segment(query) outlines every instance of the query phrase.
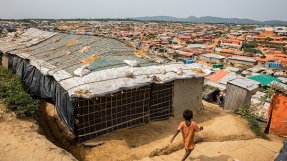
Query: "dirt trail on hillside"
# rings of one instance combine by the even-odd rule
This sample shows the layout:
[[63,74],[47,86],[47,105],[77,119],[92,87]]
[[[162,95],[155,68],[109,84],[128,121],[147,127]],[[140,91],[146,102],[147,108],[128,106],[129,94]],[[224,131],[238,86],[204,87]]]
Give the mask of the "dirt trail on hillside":
[[77,161],[71,154],[60,148],[56,146],[48,140],[47,140],[45,136],[39,134],[39,128],[36,122],[32,119],[24,120],[17,119],[13,113],[7,112],[1,101],[0,104],[0,161]]
[[[158,160],[171,161],[180,160],[183,147],[180,134],[171,145],[169,141],[181,120],[180,116],[178,116],[169,120],[151,123],[140,127],[129,129],[121,130],[115,133],[98,138],[88,142],[95,144],[103,142],[103,145],[93,148],[84,148],[79,145],[73,149],[80,152],[81,158],[86,161],[98,161],[102,160],[111,161],[128,161],[146,159],[158,158]],[[274,156],[273,153],[260,154],[264,152],[264,146],[273,145],[273,142],[266,142],[265,140],[257,139],[255,135],[250,130],[247,122],[243,119],[230,113],[225,112],[218,107],[208,103],[204,102],[205,110],[195,112],[195,120],[199,125],[204,126],[204,130],[196,135],[196,142],[198,143],[202,150],[198,149],[198,152],[193,156],[198,157],[197,160],[213,160],[214,152],[209,150],[220,148],[227,149],[234,146],[233,151],[223,151],[225,155],[236,151],[240,154],[245,155],[246,150],[251,144],[255,150],[253,156],[260,155],[264,157]],[[282,144],[279,140],[275,147],[269,146],[274,152],[278,152]],[[172,159],[164,156],[170,156],[171,155],[179,156]],[[224,159],[220,158],[217,160],[224,161]],[[205,157],[200,155],[206,155],[211,157]],[[206,152],[203,151],[207,148]],[[245,148],[242,150],[239,148]]]
[[[237,158],[240,161],[268,161],[273,159],[277,154],[282,146],[282,139],[273,137],[268,141],[256,138],[249,128],[249,126],[245,120],[231,113],[226,112],[217,106],[203,101],[205,109],[194,112],[194,119],[199,125],[204,127],[204,130],[196,135],[196,147],[192,154],[188,160],[203,161],[208,161],[212,160],[219,161],[232,161]],[[155,122],[135,128],[120,130],[114,133],[97,138],[86,143],[100,146],[91,148],[86,147],[79,143],[69,145],[68,151],[81,160],[86,161],[131,161],[135,160],[150,161],[175,161],[180,160],[184,152],[181,136],[179,134],[173,143],[169,143],[171,137],[174,133],[179,123],[182,119],[180,115],[168,120]],[[15,161],[13,160],[29,161],[64,160],[62,161],[76,160],[73,156],[66,151],[54,145],[44,136],[39,134],[39,128],[37,124],[34,120],[24,120],[16,119],[13,113],[6,112],[0,101],[0,161]],[[53,126],[45,128],[45,130],[52,129],[58,129]],[[63,140],[62,137],[57,140]]]
[[[235,141],[215,142],[208,142],[198,143],[188,159],[185,161],[273,161],[280,150],[282,143],[280,138],[275,137],[270,141],[260,139],[242,140]],[[182,149],[169,155],[157,156],[152,158],[146,157],[140,161],[180,161],[185,152],[184,149]]]

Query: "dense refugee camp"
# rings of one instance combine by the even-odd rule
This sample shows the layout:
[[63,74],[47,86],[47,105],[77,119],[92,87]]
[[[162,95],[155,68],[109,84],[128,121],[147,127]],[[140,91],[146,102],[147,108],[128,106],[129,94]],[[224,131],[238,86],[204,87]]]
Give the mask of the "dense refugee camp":
[[147,3],[109,0],[93,2],[85,0],[72,2],[51,0],[43,2],[11,0],[0,4],[0,161],[169,161],[287,161],[287,12],[284,14],[287,3],[281,0],[267,1],[263,3],[259,0],[249,1],[208,0],[204,1],[184,0],[177,2],[169,0],[145,1]]

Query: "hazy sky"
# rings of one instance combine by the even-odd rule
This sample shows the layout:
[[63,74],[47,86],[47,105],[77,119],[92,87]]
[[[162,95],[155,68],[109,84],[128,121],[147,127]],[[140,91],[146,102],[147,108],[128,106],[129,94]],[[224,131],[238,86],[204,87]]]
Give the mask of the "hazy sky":
[[0,9],[0,18],[121,18],[147,16],[164,16],[187,17],[192,15],[197,17],[204,16],[213,16],[233,18],[248,18],[256,20],[287,20],[287,0],[1,0]]

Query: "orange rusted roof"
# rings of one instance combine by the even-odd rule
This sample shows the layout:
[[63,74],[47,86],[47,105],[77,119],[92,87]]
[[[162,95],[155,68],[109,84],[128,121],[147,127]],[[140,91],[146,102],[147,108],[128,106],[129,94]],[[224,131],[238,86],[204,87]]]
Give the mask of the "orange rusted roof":
[[256,36],[257,39],[266,39],[266,37],[262,36]]
[[208,51],[209,53],[213,53],[215,51],[213,49],[209,49]]
[[284,53],[280,50],[275,50],[274,53],[277,54],[282,54]]
[[180,55],[187,56],[192,56],[194,54],[190,52],[178,51],[179,56]]
[[238,37],[237,40],[242,41],[246,40],[242,37]]
[[287,54],[279,53],[281,54],[275,54],[276,57],[287,57]]
[[279,58],[275,58],[281,62],[287,62],[287,59],[282,57],[277,57]]
[[275,41],[270,41],[270,43],[277,44],[287,44],[287,42],[285,41],[277,41],[273,40]]
[[221,52],[224,53],[235,53],[237,51],[230,49],[221,49]]
[[218,82],[219,81],[223,78],[230,73],[230,72],[223,70],[217,70],[215,73],[207,77],[206,78],[206,79],[214,82]]
[[270,61],[270,58],[256,58],[255,60],[259,62],[266,62]]
[[283,54],[277,54],[273,55],[270,54],[266,55],[266,58],[256,58],[257,61],[262,62],[270,62],[268,61],[281,62],[282,64],[286,64],[287,60],[287,55]]

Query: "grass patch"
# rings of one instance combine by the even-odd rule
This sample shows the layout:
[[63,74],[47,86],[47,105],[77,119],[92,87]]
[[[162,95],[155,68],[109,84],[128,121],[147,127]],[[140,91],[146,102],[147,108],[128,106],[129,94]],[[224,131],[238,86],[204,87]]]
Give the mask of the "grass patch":
[[208,85],[203,85],[203,89],[204,91],[208,91],[219,90],[219,88],[217,87],[212,86]]
[[0,67],[0,98],[4,99],[4,103],[6,104],[8,108],[16,113],[18,117],[24,117],[28,116],[29,117],[34,115],[39,106],[39,101],[32,98],[26,91],[19,78],[14,74],[1,66]]
[[235,113],[239,115],[245,119],[246,120],[247,120],[251,129],[256,136],[263,139],[268,139],[267,135],[263,132],[261,131],[258,123],[255,117],[254,118],[254,114],[253,116],[251,112],[251,107],[247,105],[244,105],[242,106],[238,109],[235,110]]

